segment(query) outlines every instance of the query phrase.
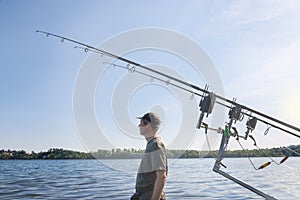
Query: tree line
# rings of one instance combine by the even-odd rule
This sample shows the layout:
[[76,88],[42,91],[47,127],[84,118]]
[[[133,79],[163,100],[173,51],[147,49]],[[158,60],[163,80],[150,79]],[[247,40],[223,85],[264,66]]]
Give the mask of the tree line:
[[[15,151],[17,150],[0,150],[0,159],[64,159],[139,159],[143,156],[144,150],[131,148],[129,149],[120,149],[120,148],[108,150],[99,150],[95,152],[90,152],[88,153],[76,151],[60,149],[56,148],[52,148],[47,151],[36,153],[33,150],[30,154],[23,150]],[[287,148],[283,147],[269,149],[239,150],[229,150],[225,152],[225,157],[266,157],[299,156],[300,154],[300,145],[292,145]],[[217,151],[210,151],[188,150],[167,150],[167,158],[197,158],[201,157],[206,158],[213,158],[217,156]]]
[[36,153],[33,151],[30,153],[28,153],[23,150],[18,151],[14,150],[0,150],[0,159],[93,159],[93,156],[89,153],[80,152],[76,151],[60,149],[52,148],[48,150],[49,151]]

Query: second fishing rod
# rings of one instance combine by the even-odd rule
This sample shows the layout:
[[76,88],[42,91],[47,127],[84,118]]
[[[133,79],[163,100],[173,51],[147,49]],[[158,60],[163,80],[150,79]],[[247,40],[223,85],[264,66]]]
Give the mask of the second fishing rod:
[[[241,110],[243,114],[250,116],[254,114],[258,115],[266,119],[296,131],[300,133],[300,128],[294,126],[265,114],[248,107],[244,105],[240,104],[233,100],[230,100],[217,94],[212,93],[208,91],[208,88],[203,89],[195,85],[179,79],[151,68],[120,56],[111,53],[97,48],[92,46],[72,39],[45,31],[38,30],[35,32],[45,34],[47,37],[52,36],[61,39],[61,41],[68,41],[76,44],[81,46],[81,48],[85,50],[85,52],[91,51],[96,53],[110,57],[117,60],[122,61],[133,66],[134,67],[138,67],[145,70],[168,79],[168,84],[175,86],[191,93],[202,97],[206,97],[213,94],[215,99],[219,99],[225,102],[225,104],[218,101],[216,103],[230,108],[235,107]],[[258,120],[264,123],[294,136],[300,138],[300,135],[294,133],[286,129],[265,120],[257,117],[257,121]],[[147,74],[148,73],[139,72],[140,74],[154,78],[158,80],[163,81],[163,80],[157,77]],[[199,127],[201,126],[201,122],[204,115],[202,111],[199,121],[200,123]],[[179,85],[178,84],[181,84],[188,87],[192,89],[187,89]],[[179,83],[173,83],[169,81],[173,81]],[[251,115],[247,113],[250,111]],[[198,91],[200,92],[195,92],[194,90]],[[247,112],[243,112],[244,109]],[[203,94],[198,93],[202,92]]]

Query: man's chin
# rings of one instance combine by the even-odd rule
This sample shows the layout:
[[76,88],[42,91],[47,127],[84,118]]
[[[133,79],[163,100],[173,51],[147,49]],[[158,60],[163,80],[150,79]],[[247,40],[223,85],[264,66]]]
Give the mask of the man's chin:
[[146,134],[144,133],[140,133],[141,136],[146,137]]

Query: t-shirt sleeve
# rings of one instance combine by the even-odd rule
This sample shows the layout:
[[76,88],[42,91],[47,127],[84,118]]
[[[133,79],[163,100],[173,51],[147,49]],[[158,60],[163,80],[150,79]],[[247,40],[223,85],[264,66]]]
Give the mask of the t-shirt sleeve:
[[155,140],[150,141],[147,145],[145,153],[141,161],[141,163],[139,169],[139,173],[146,173],[161,170],[166,170],[167,172],[167,159],[166,150],[164,145],[159,139],[155,139]]
[[155,151],[151,152],[150,151],[149,159],[150,157],[151,167],[152,167],[151,171],[164,170],[166,170],[167,166],[166,156],[166,152],[165,149],[160,149],[160,148]]

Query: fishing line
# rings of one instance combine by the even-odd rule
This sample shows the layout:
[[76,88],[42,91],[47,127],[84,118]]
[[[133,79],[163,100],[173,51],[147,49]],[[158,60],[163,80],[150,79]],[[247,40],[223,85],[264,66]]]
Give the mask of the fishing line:
[[[291,153],[289,153],[292,152],[296,154],[296,155],[300,156],[300,154],[297,152],[293,150],[288,147],[281,147],[283,148],[289,151],[291,151],[286,153],[284,153],[280,152],[285,155],[284,156],[280,161],[279,163],[272,158],[271,156],[266,156],[272,161],[270,162],[267,162],[262,165],[261,164],[261,169],[265,168],[266,167],[272,163],[271,162],[272,162],[276,164],[277,165],[283,166],[282,165],[286,167],[290,170],[292,170],[298,172],[298,176],[299,176],[299,172],[300,170],[295,167],[292,167],[286,164],[285,165],[285,160],[286,162],[288,158],[292,156]],[[255,146],[259,149],[257,150],[262,150],[257,144],[254,138],[250,135],[249,137],[253,139],[254,143],[254,147]]]
[[[278,162],[270,156],[268,155],[264,152],[262,150],[264,149],[262,149],[258,146],[256,141],[252,135],[249,135],[249,139],[250,137],[254,142],[254,144],[253,144],[259,151],[263,152],[263,154],[271,160],[272,161],[267,162],[263,164],[258,168],[256,168],[252,160],[251,160],[249,155],[247,153],[247,157],[254,169],[259,170],[259,169],[263,169],[270,165],[271,163],[275,163],[276,165],[280,165],[286,161],[290,156],[290,154],[284,154],[284,157],[279,161],[281,162]],[[245,153],[245,149],[244,148],[238,139],[237,140],[237,141],[240,146]],[[298,155],[300,155],[300,154],[287,147],[284,147],[284,148],[292,151]]]
[[300,153],[297,152],[288,147],[283,147],[286,149],[290,151],[299,156],[300,156]]
[[[271,160],[271,162],[275,163],[275,164],[279,165],[286,161],[288,157],[288,156],[285,155],[284,157],[279,163],[275,161],[272,157],[263,152],[263,154]],[[258,146],[256,141],[252,135],[249,135],[249,136],[254,142],[254,146],[260,151],[262,151],[262,149]],[[269,163],[268,161],[267,163]]]
[[[212,151],[208,137],[208,134],[205,134],[206,138],[206,142],[207,142],[209,148],[209,152],[211,156],[212,154],[212,158],[216,161],[217,161],[217,156],[215,152],[213,151]],[[227,168],[227,166],[226,166],[221,162],[218,163],[225,168]]]
[[247,153],[246,152],[246,151],[238,139],[237,141],[241,148],[247,155],[247,157],[251,164],[255,170],[258,170],[258,167],[257,169],[253,162],[250,158],[249,154]]
[[[223,132],[222,128],[218,127],[220,128],[213,128],[208,126],[208,124],[204,123],[202,123],[201,127],[205,129],[205,136],[206,140],[209,150],[210,155],[212,155],[212,157],[216,162],[217,160],[217,156],[215,152],[215,151],[212,150],[209,140],[208,133],[207,135],[208,131],[208,130],[216,132],[220,134]],[[218,163],[225,168],[227,168],[227,166],[226,166],[221,162]],[[220,140],[220,139],[221,138],[217,139]]]
[[[211,150],[211,146],[209,140],[207,132],[208,134],[208,128],[209,128],[207,124],[203,123],[202,122],[203,126],[204,130],[205,128],[205,136],[206,140],[209,150],[210,156],[211,154],[216,161],[216,157],[217,157],[215,153]],[[210,130],[212,130],[211,127]]]

